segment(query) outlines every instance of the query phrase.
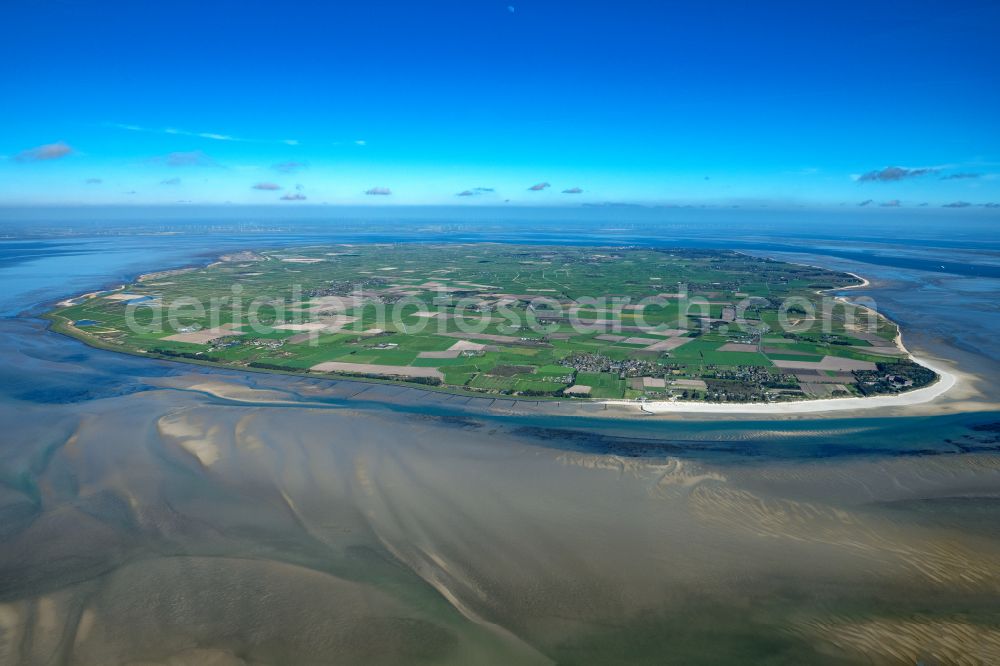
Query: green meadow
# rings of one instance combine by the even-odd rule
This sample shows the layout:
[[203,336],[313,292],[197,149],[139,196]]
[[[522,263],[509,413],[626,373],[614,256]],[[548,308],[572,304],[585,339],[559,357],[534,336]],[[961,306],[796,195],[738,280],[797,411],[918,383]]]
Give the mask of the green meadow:
[[49,314],[57,329],[97,346],[156,357],[267,371],[355,376],[439,386],[463,392],[544,397],[575,396],[604,399],[672,396],[676,399],[794,400],[818,396],[819,384],[842,380],[835,390],[863,394],[856,382],[892,386],[890,365],[908,378],[910,361],[892,344],[899,330],[890,320],[832,298],[828,291],[858,284],[854,276],[725,251],[620,247],[555,247],[490,244],[412,244],[336,245],[234,253],[206,266],[146,275],[116,290],[72,299]]

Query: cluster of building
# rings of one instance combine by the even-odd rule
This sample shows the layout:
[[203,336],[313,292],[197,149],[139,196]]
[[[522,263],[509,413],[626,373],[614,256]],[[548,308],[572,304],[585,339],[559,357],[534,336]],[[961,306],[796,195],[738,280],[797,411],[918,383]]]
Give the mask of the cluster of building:
[[559,364],[572,368],[578,372],[601,372],[616,373],[621,377],[641,377],[647,375],[663,374],[664,367],[651,361],[635,359],[614,360],[607,356],[599,353],[576,352],[560,360]]

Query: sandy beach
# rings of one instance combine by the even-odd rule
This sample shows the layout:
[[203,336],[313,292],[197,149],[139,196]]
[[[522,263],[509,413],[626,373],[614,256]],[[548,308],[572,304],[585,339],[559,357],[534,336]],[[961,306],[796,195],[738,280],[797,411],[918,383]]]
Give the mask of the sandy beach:
[[928,386],[899,394],[867,397],[833,398],[781,403],[745,403],[735,404],[699,402],[610,400],[602,402],[607,405],[623,405],[634,406],[640,411],[651,414],[674,413],[755,414],[779,415],[798,414],[809,414],[863,409],[864,410],[922,405],[938,399],[959,385],[958,376],[938,363],[912,356],[912,360],[936,372],[939,376],[939,380]]

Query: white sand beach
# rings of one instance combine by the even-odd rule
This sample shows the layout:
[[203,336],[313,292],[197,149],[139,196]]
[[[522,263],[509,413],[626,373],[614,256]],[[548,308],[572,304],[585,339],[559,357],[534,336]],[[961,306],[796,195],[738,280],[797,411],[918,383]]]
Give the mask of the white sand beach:
[[898,394],[867,397],[834,398],[775,403],[717,403],[686,401],[656,401],[606,400],[602,404],[632,406],[641,411],[652,414],[671,413],[763,414],[770,415],[805,414],[840,411],[878,409],[922,405],[938,399],[959,385],[958,375],[944,368],[941,364],[922,358],[910,356],[915,361],[939,374],[939,379],[929,386]]

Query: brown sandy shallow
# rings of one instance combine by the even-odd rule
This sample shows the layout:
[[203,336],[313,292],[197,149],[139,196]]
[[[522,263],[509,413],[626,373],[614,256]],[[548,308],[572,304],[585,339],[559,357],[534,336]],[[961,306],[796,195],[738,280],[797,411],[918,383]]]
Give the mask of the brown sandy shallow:
[[918,617],[898,620],[878,620],[866,622],[838,621],[813,622],[801,627],[804,634],[818,637],[872,663],[895,663],[902,664],[933,663],[975,666],[1000,663],[1000,629],[975,625],[960,620],[938,621]]
[[[305,404],[279,385],[252,388],[235,378],[190,376],[164,378],[162,388],[78,405],[0,404],[0,418],[8,428],[0,493],[0,663],[143,664],[439,663],[444,664],[579,663],[989,663],[996,653],[1000,586],[1000,456],[990,453],[719,463],[670,455],[637,457],[567,446],[496,419],[422,416],[336,404]],[[865,423],[833,430],[818,421],[815,432],[743,429],[732,436],[778,441],[795,437],[861,436]]]

